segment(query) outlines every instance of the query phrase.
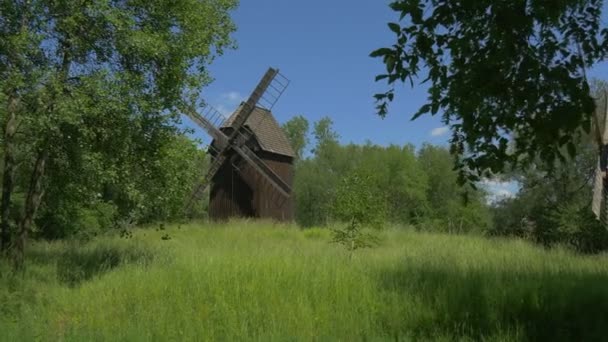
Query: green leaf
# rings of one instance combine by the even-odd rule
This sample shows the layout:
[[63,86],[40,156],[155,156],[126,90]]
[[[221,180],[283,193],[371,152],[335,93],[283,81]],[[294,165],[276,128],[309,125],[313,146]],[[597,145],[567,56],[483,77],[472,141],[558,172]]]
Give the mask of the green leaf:
[[399,24],[395,23],[389,23],[388,25],[391,31],[392,31],[397,34],[399,34],[401,33],[401,29]]
[[390,76],[387,74],[383,74],[385,75],[379,75],[375,77],[375,81],[377,82],[384,79],[388,78]]
[[[386,48],[392,47],[392,51],[377,52],[377,56],[383,56],[391,89],[395,82],[409,82],[414,85],[413,78],[423,71],[422,79],[427,80],[436,91],[429,100],[431,108],[424,107],[414,115],[413,120],[425,113],[435,114],[443,108],[451,122],[462,122],[459,140],[467,144],[466,153],[472,153],[467,168],[481,174],[485,169],[501,170],[509,157],[513,160],[541,160],[548,169],[569,142],[576,131],[588,131],[593,102],[587,80],[579,74],[582,67],[600,62],[608,55],[608,31],[602,23],[597,1],[576,2],[576,13],[585,13],[585,19],[573,14],[574,5],[554,6],[536,6],[523,21],[514,20],[521,16],[520,8],[508,2],[488,1],[484,2],[439,0],[433,1],[398,0],[391,3],[391,7],[401,19],[409,15],[410,21],[396,20],[387,23],[391,32],[398,34]],[[513,132],[516,127],[520,148],[512,151],[508,155],[502,151],[493,151],[486,159],[489,144],[502,136]],[[538,39],[519,39],[529,36],[531,28],[539,28]],[[502,14],[497,17],[489,12]]]
[[393,50],[389,48],[381,48],[374,51],[370,54],[370,57],[379,57],[388,55],[393,53]]
[[396,62],[395,58],[391,55],[388,55],[385,57],[386,69],[389,74],[393,72],[395,68]]
[[422,106],[421,106],[419,110],[413,116],[410,121],[414,121],[415,120],[422,115],[429,112],[431,108],[431,106],[430,104],[426,104]]

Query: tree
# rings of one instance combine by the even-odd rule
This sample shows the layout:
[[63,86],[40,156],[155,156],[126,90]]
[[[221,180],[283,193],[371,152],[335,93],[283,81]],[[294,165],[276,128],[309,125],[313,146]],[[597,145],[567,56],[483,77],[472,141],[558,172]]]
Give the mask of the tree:
[[[175,130],[169,127],[179,118],[175,109],[181,102],[196,99],[201,87],[210,81],[205,67],[224,49],[233,46],[229,35],[235,28],[227,13],[236,6],[236,0],[209,0],[102,2],[24,0],[20,1],[0,1],[0,83],[4,137],[3,146],[4,162],[1,224],[4,250],[11,243],[16,267],[22,266],[25,244],[46,190],[50,189],[46,180],[65,165],[93,169],[88,175],[104,175],[103,180],[109,184],[149,171],[151,166],[144,157],[153,156]],[[11,229],[12,194],[23,190],[25,197],[15,230]],[[21,179],[15,178],[17,168],[30,175]],[[104,161],[115,161],[104,171]],[[77,191],[89,196],[90,192],[78,187]],[[132,187],[125,193],[136,194]]]
[[494,211],[494,233],[498,235],[507,235],[523,237],[544,245],[549,246],[559,243],[569,245],[582,252],[596,252],[600,250],[605,250],[608,246],[608,233],[599,221],[595,219],[590,210],[592,181],[597,161],[597,155],[593,141],[589,138],[580,140],[576,147],[579,152],[574,158],[556,164],[553,172],[549,174],[541,168],[532,166],[526,169],[515,172],[515,177],[518,181],[521,188],[516,197],[511,199],[505,199],[495,204]]
[[352,152],[348,154],[351,158],[358,156],[357,167],[374,176],[373,178],[376,188],[381,189],[388,200],[386,217],[391,223],[400,224],[417,224],[427,216],[430,205],[427,199],[428,178],[426,172],[421,166],[416,157],[414,145],[406,145],[402,147],[394,145],[384,147],[368,143],[358,148],[358,152]]
[[354,171],[342,179],[337,189],[333,207],[335,218],[346,225],[343,229],[333,229],[333,242],[339,243],[345,246],[347,250],[352,251],[361,248],[371,247],[377,239],[375,236],[369,233],[365,233],[362,229],[367,227],[376,228],[381,228],[385,221],[386,207],[386,202],[381,190],[378,189],[371,176],[361,172]]
[[335,188],[338,181],[337,177],[345,169],[343,161],[347,157],[341,152],[338,140],[339,135],[332,128],[332,122],[329,117],[325,117],[314,123],[314,129],[315,145],[312,150],[313,154],[312,158],[301,160],[296,166],[294,185],[296,209],[296,219],[302,226],[310,226],[324,224],[330,219],[331,204]]
[[301,160],[306,147],[309,141],[308,142],[309,121],[304,117],[300,115],[294,117],[285,123],[282,127],[289,140],[296,155],[296,160]]
[[339,134],[333,130],[333,121],[327,116],[322,118],[318,121],[314,123],[313,132],[315,138],[316,144],[312,152],[318,155],[319,154],[327,151],[323,151],[331,148],[333,146],[338,145]]
[[433,204],[433,208],[437,217],[442,217],[447,216],[447,212],[440,212],[448,207],[448,202],[458,199],[460,195],[461,190],[457,183],[457,174],[453,169],[452,157],[447,149],[441,147],[428,144],[423,144],[418,153],[418,160],[429,179],[428,183],[427,194],[429,202]]
[[[429,84],[427,101],[413,116],[412,120],[429,113],[434,115],[442,111],[442,121],[452,127],[451,151],[459,157],[457,161],[461,182],[478,180],[480,176],[499,172],[507,165],[526,163],[540,158],[550,169],[554,161],[575,153],[576,140],[582,133],[580,127],[589,132],[594,107],[585,71],[608,55],[608,29],[601,27],[602,0],[564,0],[556,1],[526,0],[504,1],[486,0],[464,1],[436,0],[396,0],[389,6],[399,14],[400,21],[387,24],[396,37],[395,44],[374,51],[370,56],[382,58],[387,72],[377,76],[376,81],[385,80],[390,87],[386,93],[376,94],[379,116],[387,115],[388,104],[395,96],[394,87],[396,83],[409,81],[413,85],[414,79],[420,77]],[[509,148],[511,138],[516,148]]]
[[[608,232],[592,214],[590,208],[592,197],[593,178],[597,167],[597,146],[594,136],[590,134],[581,136],[576,142],[577,154],[563,162],[557,162],[552,173],[547,173],[539,162],[530,164],[528,168],[512,170],[508,175],[520,183],[521,190],[515,198],[503,200],[494,206],[494,234],[521,236],[545,245],[552,245],[558,243],[569,245],[582,252],[596,252],[608,249]],[[608,86],[604,81],[592,80],[592,94],[599,99],[599,105],[603,106],[603,97]]]

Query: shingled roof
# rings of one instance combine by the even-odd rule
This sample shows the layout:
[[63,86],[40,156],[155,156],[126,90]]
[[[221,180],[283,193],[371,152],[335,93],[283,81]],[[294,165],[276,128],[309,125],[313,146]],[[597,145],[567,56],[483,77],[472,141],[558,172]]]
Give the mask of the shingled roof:
[[[275,119],[271,112],[265,109],[256,106],[253,111],[246,121],[244,126],[248,126],[256,136],[258,142],[262,150],[294,158],[295,154],[288,139],[283,130]],[[237,109],[224,123],[221,127],[231,127],[238,113],[242,110],[243,104],[241,104]]]

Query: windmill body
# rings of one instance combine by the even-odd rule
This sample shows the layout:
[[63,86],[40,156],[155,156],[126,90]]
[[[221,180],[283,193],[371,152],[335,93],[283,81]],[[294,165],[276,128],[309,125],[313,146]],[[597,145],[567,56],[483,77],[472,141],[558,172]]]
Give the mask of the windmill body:
[[[293,221],[293,202],[292,197],[285,198],[266,178],[261,176],[257,170],[233,150],[229,150],[221,166],[211,180],[209,199],[209,217],[214,220],[221,220],[233,217],[244,217],[267,218],[282,221]],[[288,139],[270,111],[256,106],[241,128],[241,137],[245,137],[246,141],[242,142],[250,150],[268,167],[290,187],[292,186],[294,172],[293,163],[295,155]],[[242,104],[228,119],[220,129],[228,136],[234,133],[233,123],[243,109]],[[210,149],[210,153],[213,159],[217,158],[217,144],[214,140]]]
[[289,82],[277,69],[269,68],[246,101],[226,120],[217,110],[206,104],[201,110],[196,110],[194,105],[184,105],[179,109],[213,138],[209,148],[212,159],[203,181],[195,190],[186,205],[186,211],[191,212],[193,205],[203,197],[207,188],[211,183],[209,214],[210,219],[226,219],[232,217],[247,217],[270,218],[283,221],[293,220],[293,202],[291,194],[294,153],[289,142],[281,128],[272,115],[271,110],[287,87]]

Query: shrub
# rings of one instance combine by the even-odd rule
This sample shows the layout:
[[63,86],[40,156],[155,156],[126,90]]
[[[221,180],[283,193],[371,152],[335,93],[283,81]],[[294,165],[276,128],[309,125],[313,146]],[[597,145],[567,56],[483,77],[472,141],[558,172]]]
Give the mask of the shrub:
[[46,206],[37,220],[38,234],[45,238],[54,239],[70,237],[76,237],[86,239],[97,235],[114,227],[117,214],[117,209],[115,205],[108,202],[98,201],[86,207],[77,202],[65,201],[52,206]]
[[337,220],[346,224],[345,228],[339,229],[333,229],[333,242],[343,244],[350,252],[359,248],[370,247],[375,243],[377,239],[373,234],[366,233],[361,229],[366,227],[375,228],[381,228],[385,221],[386,217],[386,200],[375,186],[371,176],[355,172],[345,177],[344,177],[338,187],[334,204],[334,215]]

